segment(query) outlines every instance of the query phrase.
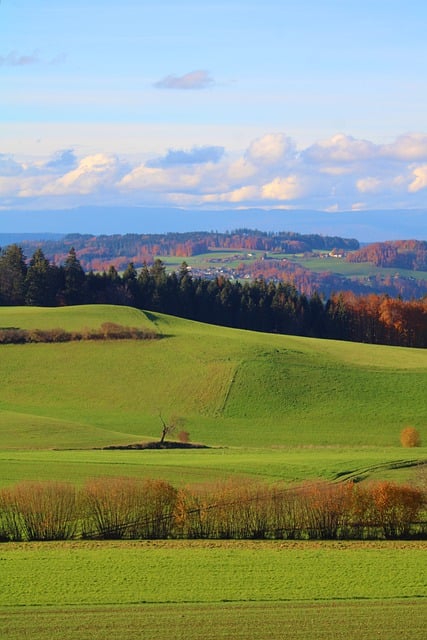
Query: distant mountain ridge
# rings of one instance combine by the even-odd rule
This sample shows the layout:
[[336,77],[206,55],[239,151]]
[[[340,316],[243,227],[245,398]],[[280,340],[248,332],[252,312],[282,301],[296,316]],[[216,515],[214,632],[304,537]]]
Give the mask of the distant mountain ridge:
[[142,207],[110,206],[86,206],[64,210],[11,210],[4,209],[0,211],[0,231],[12,233],[24,229],[30,233],[43,232],[63,234],[77,232],[95,234],[158,233],[210,230],[224,231],[246,227],[267,231],[292,230],[299,233],[314,233],[358,238],[360,243],[411,238],[421,240],[427,239],[427,209],[409,209],[329,212],[317,210],[283,209],[193,209],[147,206]]
[[0,233],[0,247],[4,247],[13,244],[20,244],[24,242],[53,241],[57,241],[62,239],[65,234],[44,232],[26,233],[21,233]]

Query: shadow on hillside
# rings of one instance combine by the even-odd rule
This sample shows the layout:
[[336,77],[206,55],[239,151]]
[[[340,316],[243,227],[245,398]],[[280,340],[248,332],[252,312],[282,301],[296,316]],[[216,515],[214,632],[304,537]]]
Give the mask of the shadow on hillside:
[[172,441],[164,441],[163,443],[157,442],[135,443],[127,445],[109,445],[101,448],[104,450],[146,450],[179,449],[206,449],[211,448],[207,445],[196,443],[184,443]]

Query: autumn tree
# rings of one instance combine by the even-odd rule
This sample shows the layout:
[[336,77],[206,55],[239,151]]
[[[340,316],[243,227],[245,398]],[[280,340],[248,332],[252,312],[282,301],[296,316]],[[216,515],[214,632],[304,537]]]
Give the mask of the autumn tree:
[[400,441],[403,447],[408,448],[417,447],[421,446],[421,438],[419,433],[417,429],[411,426],[407,426],[401,431],[400,436]]

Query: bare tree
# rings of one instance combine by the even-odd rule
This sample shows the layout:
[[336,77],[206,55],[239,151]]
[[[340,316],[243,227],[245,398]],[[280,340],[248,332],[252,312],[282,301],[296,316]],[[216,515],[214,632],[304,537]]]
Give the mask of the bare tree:
[[171,416],[168,422],[165,421],[162,415],[161,411],[159,411],[159,417],[162,425],[161,436],[159,443],[160,445],[164,443],[167,436],[172,435],[178,428],[182,428],[185,423],[185,419],[176,415],[171,415]]

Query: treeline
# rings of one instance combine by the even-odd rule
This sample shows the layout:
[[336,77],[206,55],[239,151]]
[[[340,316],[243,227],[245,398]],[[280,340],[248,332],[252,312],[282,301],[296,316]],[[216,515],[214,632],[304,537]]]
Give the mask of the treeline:
[[0,254],[0,305],[14,305],[47,306],[102,303],[127,305],[146,310],[161,312],[203,322],[250,330],[413,347],[427,347],[427,299],[408,301],[376,295],[359,296],[349,293],[341,293],[324,300],[315,292],[310,297],[299,292],[291,283],[257,280],[243,283],[220,277],[211,280],[193,277],[184,261],[179,271],[168,274],[161,260],[156,259],[150,267],[145,264],[139,272],[131,262],[121,276],[112,265],[107,272],[86,274],[77,258],[75,251],[72,247],[64,264],[58,267],[48,262],[41,249],[37,249],[27,266],[22,249],[16,245],[11,245]]
[[71,247],[74,247],[77,256],[85,270],[103,271],[113,264],[118,271],[125,268],[130,261],[139,267],[145,262],[152,262],[157,255],[168,256],[188,257],[206,253],[211,249],[240,249],[293,253],[310,252],[315,249],[329,251],[337,247],[345,251],[359,249],[359,241],[335,236],[324,236],[317,234],[309,234],[305,235],[292,232],[267,233],[258,230],[240,229],[225,233],[211,232],[191,232],[183,233],[104,235],[94,236],[86,234],[70,234],[61,239],[39,242],[29,241],[21,243],[25,251],[31,252],[40,247],[49,258],[58,264],[64,261]]
[[352,263],[369,262],[378,267],[390,267],[420,271],[427,270],[427,241],[403,240],[401,241],[390,241],[370,244],[346,256],[346,261]]
[[132,478],[101,478],[88,481],[80,490],[70,484],[50,482],[24,482],[0,491],[0,541],[62,540],[74,538],[115,539],[394,539],[415,537],[425,539],[427,532],[425,514],[426,494],[419,488],[387,482],[370,484],[312,482],[295,488],[258,482],[232,480],[210,485],[177,489],[163,480],[144,480]]

